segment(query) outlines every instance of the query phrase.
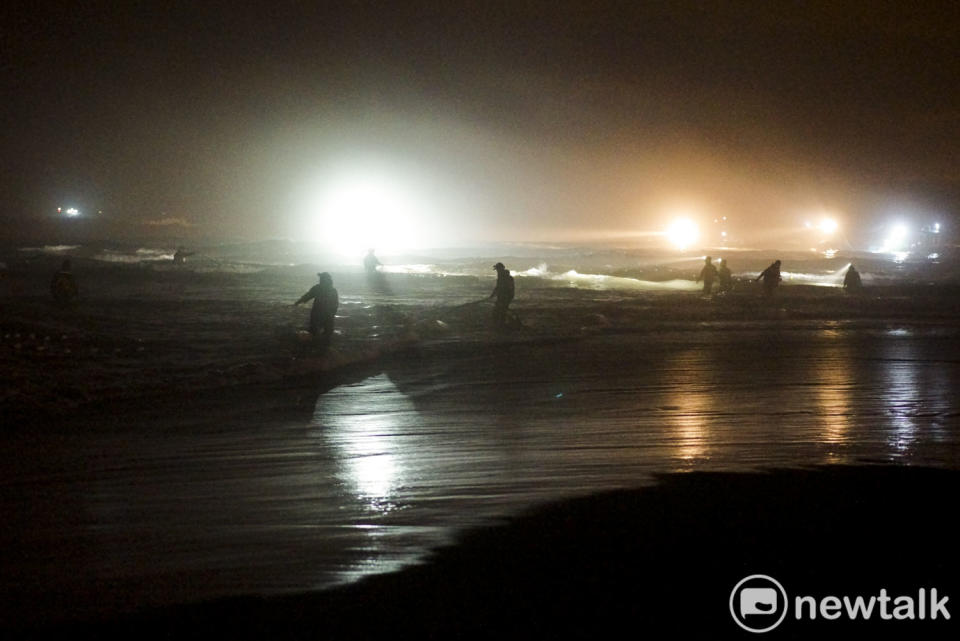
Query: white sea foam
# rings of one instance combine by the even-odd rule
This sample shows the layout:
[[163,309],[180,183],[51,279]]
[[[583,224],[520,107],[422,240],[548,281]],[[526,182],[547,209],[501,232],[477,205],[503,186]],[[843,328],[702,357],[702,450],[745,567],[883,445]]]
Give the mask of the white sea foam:
[[80,245],[47,245],[40,247],[28,247],[20,248],[20,251],[25,252],[37,252],[49,254],[57,254],[78,249]]
[[480,274],[474,273],[469,273],[463,270],[456,271],[452,271],[439,265],[431,264],[394,264],[392,265],[381,265],[380,269],[380,273],[415,275],[456,276],[475,276]]
[[[575,269],[563,271],[552,271],[546,263],[540,263],[523,270],[510,270],[514,276],[521,279],[537,279],[560,285],[582,289],[603,290],[684,290],[691,291],[701,287],[691,280],[677,279],[661,281],[652,281],[633,278],[592,273],[582,273]],[[404,265],[383,265],[380,270],[386,273],[397,274],[447,276],[476,276],[493,278],[493,274],[487,269],[460,270],[452,271],[442,266],[428,264],[408,264]]]
[[535,267],[533,273],[519,272],[519,277],[535,277],[552,281],[565,283],[569,286],[583,289],[606,290],[620,289],[641,291],[646,290],[697,290],[700,286],[691,280],[675,279],[664,281],[653,281],[601,274],[581,273],[576,270],[572,269],[562,273],[555,273]]
[[105,262],[120,263],[126,263],[130,264],[148,261],[173,261],[173,254],[167,250],[157,249],[139,248],[131,252],[105,249],[93,256],[93,259]]

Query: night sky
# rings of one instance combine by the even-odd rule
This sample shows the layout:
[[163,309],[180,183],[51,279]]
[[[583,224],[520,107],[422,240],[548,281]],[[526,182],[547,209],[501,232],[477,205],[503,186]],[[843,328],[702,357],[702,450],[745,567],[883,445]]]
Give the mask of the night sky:
[[221,238],[298,237],[304,235],[303,193],[340,165],[368,165],[417,184],[420,199],[430,201],[440,244],[464,239],[573,239],[659,227],[672,206],[694,206],[711,216],[722,213],[744,227],[789,221],[821,207],[841,213],[846,225],[868,224],[896,206],[948,216],[960,207],[960,3],[950,2],[671,2],[263,2],[6,3],[2,11],[3,114],[0,201],[10,230],[56,230],[55,207],[71,205],[97,214],[102,233],[132,234],[166,230]]

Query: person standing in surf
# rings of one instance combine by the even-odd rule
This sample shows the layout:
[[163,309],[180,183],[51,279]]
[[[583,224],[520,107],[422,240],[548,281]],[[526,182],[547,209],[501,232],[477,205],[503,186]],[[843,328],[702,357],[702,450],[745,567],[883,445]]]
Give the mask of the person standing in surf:
[[363,263],[368,286],[376,293],[384,295],[393,295],[384,273],[379,270],[382,264],[375,254],[375,250],[372,247],[364,258]]
[[60,270],[55,273],[51,281],[50,288],[52,297],[54,298],[55,302],[61,305],[67,305],[73,303],[78,297],[79,292],[77,282],[71,270],[71,261],[68,259],[63,261]]
[[489,298],[496,298],[493,316],[493,323],[495,328],[501,329],[506,327],[507,310],[514,297],[515,292],[514,279],[503,263],[499,262],[492,267],[497,271],[497,283],[492,293]]
[[845,275],[843,283],[843,288],[848,292],[859,292],[862,288],[862,280],[860,274],[852,264],[851,264]]
[[726,259],[720,259],[718,274],[718,278],[719,292],[722,294],[730,292],[732,289],[732,274],[727,264]]
[[704,266],[696,280],[697,284],[702,280],[704,284],[703,293],[706,297],[710,295],[713,283],[717,277],[717,269],[712,263],[712,256],[705,256]]
[[294,305],[298,306],[312,299],[313,303],[310,316],[309,332],[315,340],[319,337],[321,344],[325,347],[329,345],[333,336],[335,315],[339,304],[338,291],[334,288],[331,275],[326,272],[317,273],[319,282],[303,295]]
[[185,264],[186,257],[192,256],[196,252],[189,252],[184,249],[181,245],[175,252],[173,258],[173,265],[181,265]]
[[782,280],[780,271],[781,261],[778,259],[759,274],[756,280],[763,280],[763,294],[765,298],[771,298],[776,288]]
[[375,254],[375,250],[371,248],[368,252],[363,261],[365,270],[368,275],[376,275],[380,273],[378,269],[382,264]]

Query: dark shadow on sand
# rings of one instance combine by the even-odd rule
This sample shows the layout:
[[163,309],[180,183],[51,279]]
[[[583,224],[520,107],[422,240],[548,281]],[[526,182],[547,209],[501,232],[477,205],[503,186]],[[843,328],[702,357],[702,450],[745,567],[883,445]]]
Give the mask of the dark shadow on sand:
[[[548,505],[503,525],[470,532],[457,544],[435,553],[425,564],[324,592],[272,598],[238,598],[147,612],[97,627],[44,630],[64,638],[87,632],[110,638],[228,638],[232,639],[433,638],[756,638],[735,626],[727,605],[732,587],[742,578],[755,572],[774,576],[790,595],[876,595],[882,587],[892,594],[915,594],[921,586],[951,596],[950,608],[960,608],[957,554],[958,529],[952,509],[960,486],[960,472],[925,468],[860,466],[750,473],[701,473],[662,475],[654,488],[610,492]],[[955,638],[957,611],[952,621],[857,621],[796,621],[791,613],[773,635],[780,638]]]

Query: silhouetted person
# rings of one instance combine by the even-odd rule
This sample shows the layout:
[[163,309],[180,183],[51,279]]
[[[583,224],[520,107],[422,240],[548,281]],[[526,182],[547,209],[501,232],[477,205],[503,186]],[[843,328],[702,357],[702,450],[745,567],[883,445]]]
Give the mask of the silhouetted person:
[[299,305],[312,299],[313,303],[310,316],[309,331],[315,340],[320,333],[320,340],[324,346],[328,346],[333,336],[335,315],[339,304],[338,293],[334,287],[331,275],[327,272],[317,273],[319,282],[301,297],[294,305]]
[[721,259],[718,271],[718,277],[719,293],[726,293],[732,291],[732,275],[727,263],[726,259]]
[[68,259],[63,261],[59,271],[55,273],[51,281],[50,288],[52,296],[57,303],[62,305],[71,303],[77,299],[79,291],[77,283],[71,271],[71,263]]
[[374,249],[370,249],[364,259],[364,268],[368,275],[378,273],[378,267],[382,264],[376,256],[375,257]]
[[763,280],[763,289],[764,297],[768,298],[773,296],[774,291],[781,281],[781,272],[780,274],[781,261],[778,259],[759,274],[756,280]]
[[716,279],[718,274],[716,267],[712,263],[712,257],[707,256],[704,262],[705,264],[696,280],[698,283],[702,280],[704,282],[703,295],[710,295],[713,283]]
[[189,256],[194,255],[195,252],[189,252],[185,251],[183,247],[178,247],[174,254],[173,261],[173,265],[183,265],[185,262],[185,258]]
[[497,272],[497,283],[490,297],[496,299],[493,315],[493,322],[495,327],[499,329],[506,326],[506,317],[508,308],[514,297],[515,292],[514,279],[508,270],[502,263],[498,262],[493,267]]
[[393,295],[385,274],[378,269],[382,264],[374,253],[374,249],[369,249],[363,261],[368,286],[376,293],[386,295]]
[[855,292],[861,290],[862,284],[861,276],[854,266],[851,264],[844,277],[843,288],[850,292]]

